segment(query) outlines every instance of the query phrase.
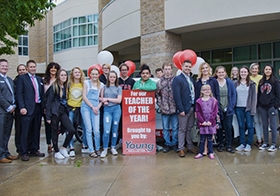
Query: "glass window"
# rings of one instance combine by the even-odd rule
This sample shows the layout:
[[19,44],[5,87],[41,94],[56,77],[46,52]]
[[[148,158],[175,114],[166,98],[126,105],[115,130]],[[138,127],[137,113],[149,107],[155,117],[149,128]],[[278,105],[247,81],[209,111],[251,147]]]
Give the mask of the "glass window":
[[94,19],[94,22],[98,22],[98,14],[94,14],[96,15],[93,15]]
[[93,33],[93,25],[92,24],[88,24],[88,35],[94,34]]
[[98,37],[96,36],[94,36],[94,45],[98,45]]
[[26,35],[20,35],[18,39],[18,55],[27,56],[28,56],[28,34],[24,34]]
[[273,57],[276,58],[280,58],[280,42],[274,42],[273,45]]
[[256,45],[251,45],[249,46],[245,46],[237,47],[233,48],[233,57],[234,61],[240,61],[255,60],[257,56],[257,50]]
[[213,50],[212,53],[212,63],[216,63],[231,62],[232,60],[232,49],[230,48],[225,48],[227,49],[223,49]]
[[20,36],[18,40],[18,45],[21,45],[22,43],[22,37]]
[[259,52],[259,59],[270,59],[272,57],[271,48],[271,43],[267,43],[265,44],[261,44],[258,46]]
[[23,53],[23,51],[22,53],[23,49],[24,48],[20,47],[18,49],[18,55],[22,55]]
[[73,41],[73,47],[78,47],[78,38],[74,38]]
[[78,18],[73,18],[73,24],[78,24]]
[[93,45],[94,44],[93,39],[93,37],[91,36],[89,37],[88,38],[88,45]]
[[86,37],[82,37],[80,38],[79,39],[79,46],[86,46]]
[[81,36],[86,35],[86,25],[80,25],[79,28],[79,35]]
[[94,34],[98,34],[98,24],[96,22],[94,25]]
[[239,68],[239,69],[244,66],[247,66],[249,68],[251,64],[252,63],[236,63],[238,64],[233,64],[233,66],[235,66]]
[[260,68],[260,73],[263,74],[263,70],[266,64],[270,64],[271,66],[272,62],[270,61],[265,61],[263,62],[259,62]]
[[274,72],[275,70],[275,74],[280,80],[280,61],[274,61],[274,70],[275,68]]
[[201,54],[201,58],[203,58],[206,62],[211,63],[210,51],[202,51]]
[[78,26],[73,26],[73,36],[78,36]]
[[62,23],[55,25],[53,29],[54,29],[53,37],[54,41],[54,52],[58,52],[58,51],[67,49],[73,47],[80,47],[93,45],[97,45],[98,43],[98,15],[86,15],[88,16],[75,17],[62,22]]
[[23,37],[23,38],[22,42],[23,40],[22,45],[27,46],[28,46],[28,37]]
[[86,23],[86,17],[84,15],[83,17],[79,17],[79,23],[81,24],[82,23]]
[[92,22],[94,20],[92,18],[94,17],[92,15],[88,15],[90,16],[87,16],[87,22]]

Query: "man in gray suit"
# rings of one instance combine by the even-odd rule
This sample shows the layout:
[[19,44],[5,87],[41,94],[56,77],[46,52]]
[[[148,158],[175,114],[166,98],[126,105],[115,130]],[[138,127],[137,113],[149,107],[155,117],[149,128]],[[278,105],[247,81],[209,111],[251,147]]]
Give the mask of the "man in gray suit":
[[18,159],[18,156],[13,156],[9,153],[8,146],[8,142],[10,138],[12,128],[13,120],[13,113],[16,107],[15,102],[14,89],[14,85],[13,80],[9,77],[6,76],[6,75],[8,71],[8,61],[5,59],[0,59],[0,163],[11,163],[12,161],[13,160]]

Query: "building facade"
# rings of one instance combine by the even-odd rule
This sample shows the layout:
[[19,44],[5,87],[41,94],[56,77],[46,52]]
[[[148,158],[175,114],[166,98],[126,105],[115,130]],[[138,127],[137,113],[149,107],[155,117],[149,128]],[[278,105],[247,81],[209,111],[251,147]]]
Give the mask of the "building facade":
[[178,51],[186,49],[192,49],[213,67],[223,64],[229,71],[232,66],[249,65],[253,62],[259,62],[262,68],[266,63],[273,64],[277,74],[280,67],[280,36],[279,32],[280,10],[280,1],[276,0],[265,1],[257,0],[244,0],[240,3],[228,0],[214,0],[210,1],[200,0],[195,1],[189,0],[66,0],[57,1],[58,5],[41,21],[36,21],[34,27],[30,28],[28,34],[20,36],[18,46],[15,50],[16,55],[2,56],[10,61],[9,75],[16,76],[16,66],[21,63],[25,63],[29,59],[34,59],[38,64],[37,72],[43,74],[48,63],[52,61],[58,62],[63,68],[69,71],[77,65],[86,71],[90,65],[97,63],[97,55],[100,50],[109,50],[114,56],[114,65],[118,65],[127,60],[135,61],[138,69],[141,63],[147,63],[151,68],[153,73],[156,68],[161,67],[164,62],[171,62],[174,54]]
[[262,68],[266,63],[274,64],[276,72],[280,67],[280,36],[279,32],[280,12],[278,8],[280,5],[280,1],[274,0],[269,1],[253,0],[245,0],[240,3],[228,0],[217,0],[209,1],[199,0],[195,1],[189,0],[110,0],[99,0],[100,7],[99,28],[99,50],[107,50],[111,51],[119,62],[129,59],[150,65],[153,71],[167,61],[171,61],[174,54],[178,51],[186,49],[193,49],[197,54],[214,67],[218,65],[225,65],[228,71],[233,66],[249,65],[253,62],[259,62]]

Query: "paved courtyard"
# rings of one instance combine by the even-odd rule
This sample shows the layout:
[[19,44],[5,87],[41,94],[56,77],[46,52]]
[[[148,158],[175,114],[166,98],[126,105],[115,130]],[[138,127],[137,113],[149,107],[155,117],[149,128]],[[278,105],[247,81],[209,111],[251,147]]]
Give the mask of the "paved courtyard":
[[[29,162],[23,162],[19,159],[9,164],[0,164],[0,196],[34,195],[39,196],[43,195],[48,196],[52,195],[115,196],[179,196],[192,195],[213,196],[221,195],[232,196],[237,195],[252,196],[263,195],[273,196],[280,195],[280,150],[274,152],[260,151],[254,146],[251,152],[244,152],[232,154],[225,152],[216,152],[216,159],[211,160],[207,157],[197,160],[194,159],[192,154],[187,153],[186,158],[180,158],[175,152],[171,151],[168,153],[159,152],[155,155],[145,156],[124,156],[120,154],[117,156],[108,155],[105,159],[95,158],[91,158],[86,154],[80,154],[81,145],[76,142],[76,157],[58,161],[54,159],[52,154],[48,154],[43,131],[41,137],[41,152],[47,153],[45,158],[31,157]],[[11,154],[15,155],[14,138],[12,135],[9,146]],[[233,145],[237,146],[239,142],[235,141]],[[62,143],[63,135],[60,139],[60,144]]]

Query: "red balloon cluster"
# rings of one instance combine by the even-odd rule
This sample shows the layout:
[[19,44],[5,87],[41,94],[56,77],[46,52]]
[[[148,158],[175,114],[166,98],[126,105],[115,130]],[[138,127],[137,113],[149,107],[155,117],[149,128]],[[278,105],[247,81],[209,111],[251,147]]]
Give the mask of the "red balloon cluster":
[[93,64],[95,65],[91,65],[89,68],[87,72],[87,76],[90,77],[90,74],[92,70],[92,69],[96,68],[95,69],[99,70],[100,75],[103,74],[102,67],[100,64]]
[[134,73],[135,69],[136,71],[136,67],[135,63],[129,60],[128,60],[124,62],[129,68],[128,72],[128,76],[129,76]]
[[181,70],[182,68],[182,64],[185,60],[189,60],[192,64],[192,66],[195,65],[195,64],[197,60],[197,56],[196,54],[193,50],[187,49],[183,51],[179,51],[175,53],[172,60],[174,64],[177,68]]

